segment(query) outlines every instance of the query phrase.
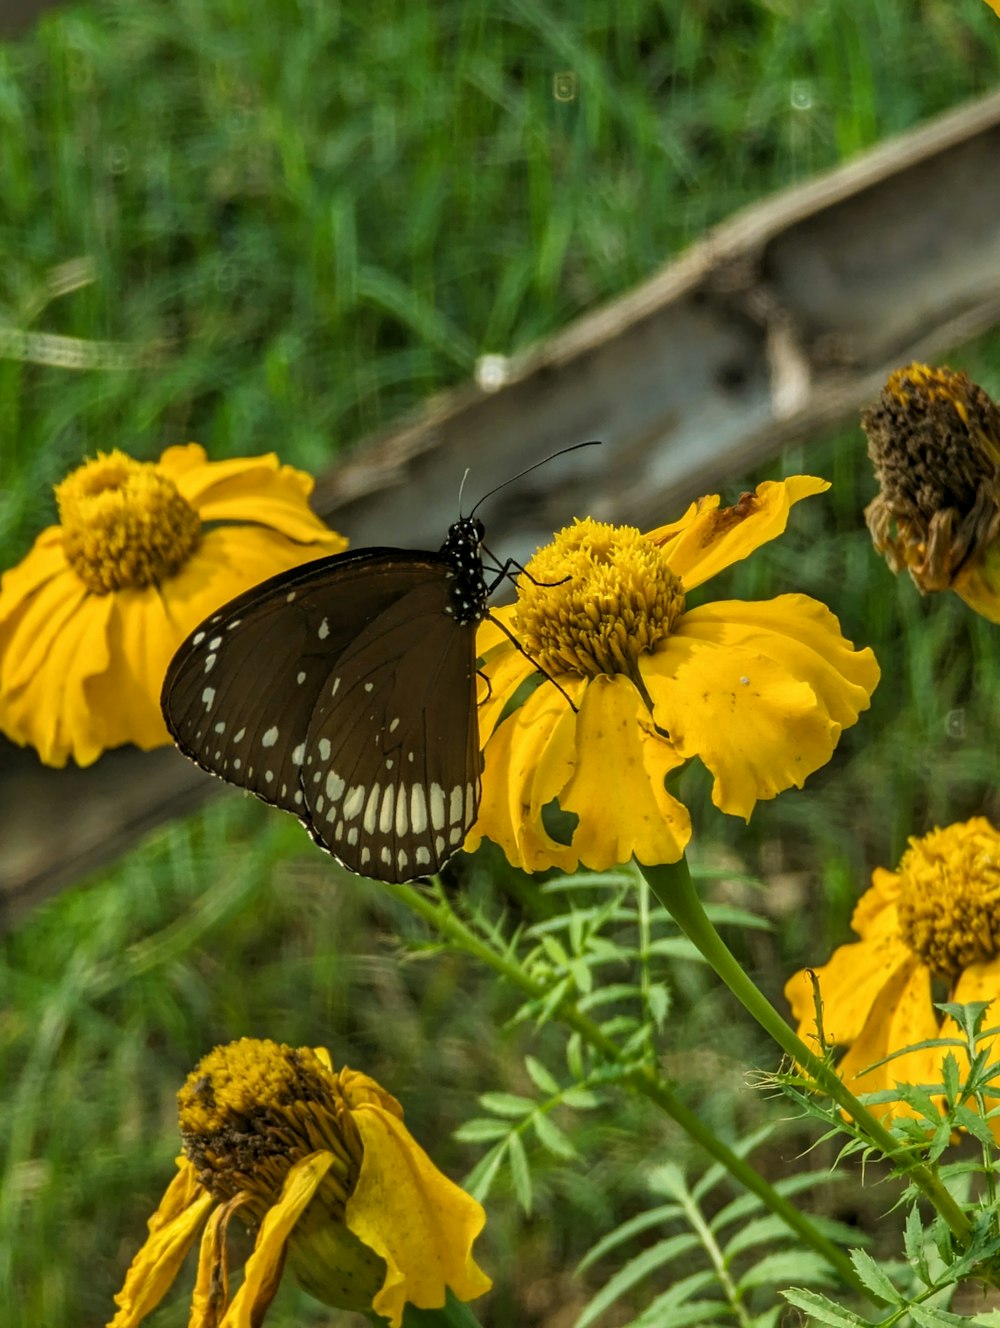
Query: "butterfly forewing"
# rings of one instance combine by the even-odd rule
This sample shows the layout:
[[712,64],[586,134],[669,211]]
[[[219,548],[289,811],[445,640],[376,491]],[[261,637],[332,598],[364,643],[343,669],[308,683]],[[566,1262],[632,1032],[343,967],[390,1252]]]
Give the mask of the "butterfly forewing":
[[276,576],[229,602],[188,637],[170,663],[161,703],[170,732],[183,752],[207,770],[300,817],[315,839],[353,870],[385,880],[405,880],[436,870],[457,849],[474,819],[479,799],[479,761],[475,695],[475,622],[455,620],[456,565],[452,556],[387,549],[369,549],[318,560]]
[[475,623],[453,624],[448,632],[440,629],[449,604],[449,583],[436,576],[406,593],[394,613],[377,618],[342,652],[320,696],[306,740],[303,782],[310,832],[352,870],[390,881],[402,881],[437,870],[461,844],[474,819],[479,799],[479,762],[474,659]]

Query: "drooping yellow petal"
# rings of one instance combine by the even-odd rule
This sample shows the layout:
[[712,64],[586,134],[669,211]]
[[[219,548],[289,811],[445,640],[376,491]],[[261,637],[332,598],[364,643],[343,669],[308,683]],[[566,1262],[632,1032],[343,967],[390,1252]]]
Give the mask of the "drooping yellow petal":
[[[839,1065],[838,1073],[853,1093],[863,1094],[879,1092],[901,1084],[927,1085],[941,1080],[942,1052],[933,1048],[906,1052],[873,1069],[868,1069],[891,1053],[938,1036],[939,1021],[931,1003],[930,973],[911,953],[905,962],[900,964],[875,1001],[865,1025]],[[913,1115],[913,1111],[902,1102],[872,1106],[876,1114]]]
[[218,1206],[210,1213],[200,1244],[197,1274],[190,1308],[188,1328],[217,1328],[228,1303],[228,1273],[226,1255],[226,1243],[230,1216],[244,1200],[244,1195],[237,1195],[226,1203]]
[[114,1298],[119,1309],[107,1328],[133,1328],[158,1305],[170,1287],[197,1235],[198,1229],[215,1200],[198,1184],[194,1167],[182,1156],[178,1161],[179,1170],[167,1190],[159,1207],[148,1222],[149,1236],[132,1261],[121,1290]]
[[278,1287],[285,1254],[285,1245],[297,1222],[315,1194],[323,1178],[334,1161],[334,1154],[326,1151],[319,1151],[308,1155],[290,1167],[278,1200],[268,1211],[260,1227],[253,1252],[246,1264],[244,1281],[223,1318],[220,1328],[258,1328],[264,1311],[270,1303]]
[[69,565],[65,555],[62,532],[60,526],[50,526],[37,537],[32,548],[21,562],[0,576],[0,631],[11,615],[20,611],[24,603],[50,580],[69,572]]
[[756,801],[770,798],[790,786],[801,787],[807,776],[828,761],[842,732],[867,707],[879,673],[871,651],[854,651],[840,635],[836,618],[823,606],[805,596],[787,595],[766,603],[715,602],[685,614],[676,633],[654,654],[640,658],[641,673],[654,703],[655,719],[684,758],[698,756],[714,775],[713,801],[721,810],[748,819]]
[[364,1153],[358,1184],[346,1207],[347,1227],[387,1262],[386,1282],[373,1300],[373,1309],[398,1328],[407,1302],[426,1309],[443,1307],[448,1286],[461,1301],[469,1301],[488,1291],[492,1284],[472,1258],[472,1244],[486,1222],[482,1206],[439,1172],[399,1118],[375,1105],[363,1105],[351,1113],[363,1141]]
[[791,506],[803,499],[825,491],[830,487],[828,482],[812,476],[793,476],[781,481],[766,481],[759,485],[753,494],[745,493],[733,507],[721,508],[718,494],[697,499],[679,520],[649,533],[649,537],[665,549],[672,569],[688,590],[703,583],[722,570],[752,553],[763,544],[781,535],[786,527]]
[[864,939],[873,939],[878,936],[899,933],[898,911],[895,906],[900,896],[900,879],[898,873],[877,866],[872,873],[872,887],[859,899],[851,919],[851,928]]
[[145,751],[171,742],[160,710],[159,697],[167,667],[178,643],[178,637],[166,611],[163,596],[155,587],[142,589],[122,589],[109,598],[108,642],[109,662],[105,671],[86,679],[85,690],[96,725],[100,723],[100,742],[104,749],[131,742]]
[[640,863],[655,864],[678,862],[691,836],[689,811],[664,789],[665,776],[685,761],[669,741],[657,733],[640,694],[629,679],[621,675],[614,677],[601,676],[591,680],[582,697],[576,722],[576,754],[572,775],[558,796],[561,809],[580,816],[572,844],[582,863],[594,870],[604,870],[635,857]]
[[994,542],[956,576],[951,589],[971,608],[992,623],[1000,623],[1000,542]]
[[[515,713],[498,726],[485,749],[482,794],[478,817],[464,845],[469,852],[475,851],[484,835],[500,846],[511,863],[527,871],[540,871],[554,865],[573,872],[580,862],[576,851],[550,838],[541,822],[540,809],[556,798],[573,771],[575,717],[563,697],[551,686],[538,688]],[[568,680],[577,695],[584,685],[584,679]]]
[[[912,969],[913,956],[898,935],[898,928],[892,928],[874,940],[866,940],[838,947],[827,964],[812,968],[819,982],[822,1005],[823,1031],[828,1045],[849,1045],[859,1038],[873,1011],[884,1004],[884,992],[891,987],[900,971]],[[786,983],[785,995],[799,1024],[799,1036],[815,1047],[817,1036],[813,987],[807,970],[801,970]]]

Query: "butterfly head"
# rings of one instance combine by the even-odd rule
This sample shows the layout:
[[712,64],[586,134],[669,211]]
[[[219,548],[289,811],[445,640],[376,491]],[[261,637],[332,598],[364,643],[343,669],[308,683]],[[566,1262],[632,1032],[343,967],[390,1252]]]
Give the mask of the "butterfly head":
[[458,624],[476,623],[486,616],[487,610],[488,591],[484,577],[482,561],[482,551],[485,527],[477,517],[464,517],[452,524],[440,551],[450,565],[451,591],[448,611]]

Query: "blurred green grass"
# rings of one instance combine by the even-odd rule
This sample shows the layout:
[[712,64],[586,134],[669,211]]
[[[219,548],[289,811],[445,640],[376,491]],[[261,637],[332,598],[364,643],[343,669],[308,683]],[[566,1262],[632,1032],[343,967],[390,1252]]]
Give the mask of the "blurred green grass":
[[[140,457],[193,437],[219,456],[272,449],[310,469],[436,389],[466,377],[478,353],[518,349],[630,285],[738,206],[825,167],[996,83],[1000,25],[984,3],[731,0],[368,4],[268,0],[267,6],[110,0],[51,14],[33,35],[0,49],[0,329],[74,336],[98,360],[103,342],[126,348],[130,369],[80,371],[0,357],[0,563],[13,563],[52,514],[50,485],[84,454],[119,444]],[[331,1046],[335,1060],[370,1071],[403,1099],[414,1131],[456,1176],[477,1160],[449,1139],[482,1090],[520,1087],[523,1048],[545,1055],[547,1035],[506,1027],[514,1002],[488,978],[451,957],[409,950],[422,934],[371,885],[342,877],[289,820],[234,796],[155,836],[121,864],[51,902],[2,945],[0,1047],[4,1129],[0,1141],[0,1322],[51,1327],[104,1322],[126,1263],[169,1175],[175,1147],[172,1093],[213,1043],[246,1034]],[[757,872],[769,887],[752,901],[783,924],[776,937],[739,938],[746,961],[773,994],[793,966],[826,958],[874,864],[892,865],[910,832],[996,807],[999,685],[995,631],[950,596],[925,601],[874,558],[859,516],[873,485],[855,429],[777,458],[757,476],[733,476],[729,499],[761,477],[806,470],[834,480],[832,494],[796,507],[789,534],[712,586],[712,593],[759,597],[797,588],[830,602],[854,641],[874,646],[885,674],[872,708],[806,789],[758,808],[749,830],[713,812],[697,770],[688,779],[701,857]],[[483,1260],[497,1277],[494,1324],[542,1322],[586,1293],[567,1279],[576,1257],[642,1197],[640,1175],[652,1157],[685,1155],[684,1140],[628,1099],[612,1114],[567,1123],[587,1165],[545,1172],[535,1220],[523,1222],[502,1188],[491,1208]],[[665,1040],[670,1052],[703,1050],[729,1069],[687,1081],[707,1120],[735,1132],[759,1110],[739,1085],[750,1034],[731,1025],[727,1000],[686,967],[672,975],[678,1003]],[[999,343],[988,338],[951,359],[1000,394]],[[483,907],[499,911],[507,894],[495,857],[460,878]],[[270,1323],[328,1323],[338,1318],[284,1288]],[[577,82],[574,101],[553,97],[553,75],[570,71]],[[161,1326],[186,1321],[182,1295],[155,1318]]]

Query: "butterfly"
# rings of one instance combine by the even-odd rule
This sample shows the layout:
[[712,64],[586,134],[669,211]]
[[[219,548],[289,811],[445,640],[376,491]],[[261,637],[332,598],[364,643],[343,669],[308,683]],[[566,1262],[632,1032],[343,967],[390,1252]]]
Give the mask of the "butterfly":
[[191,633],[173,656],[162,687],[161,706],[169,731],[181,752],[206,770],[299,817],[314,840],[352,872],[388,882],[403,882],[438,871],[461,845],[476,818],[480,799],[476,629],[488,612],[488,595],[511,568],[506,563],[487,581],[483,563],[484,525],[473,513],[453,523],[438,552],[377,547],[331,555],[278,574],[229,601]]

